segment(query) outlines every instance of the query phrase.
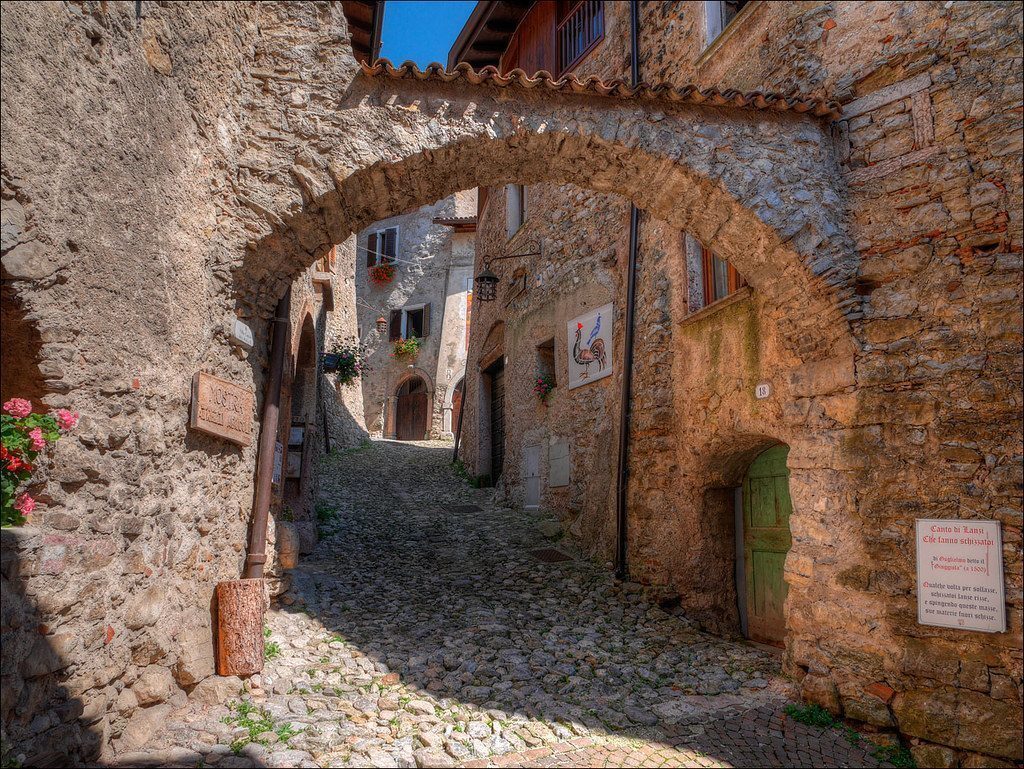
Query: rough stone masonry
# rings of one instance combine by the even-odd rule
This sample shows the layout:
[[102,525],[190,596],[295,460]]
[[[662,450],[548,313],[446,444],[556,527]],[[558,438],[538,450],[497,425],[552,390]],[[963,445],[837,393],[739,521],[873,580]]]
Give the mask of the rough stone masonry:
[[[959,760],[1020,760],[1021,706],[1021,329],[1020,10],[1008,3],[923,4],[922,18],[870,19],[873,30],[894,24],[892,59],[859,82],[821,76],[803,90],[854,104],[843,120],[824,101],[800,98],[787,110],[728,102],[553,89],[543,81],[474,84],[461,74],[361,73],[351,56],[342,9],[337,3],[141,4],[87,2],[3,4],[2,63],[4,366],[20,372],[19,394],[85,415],[78,433],[60,443],[40,483],[45,509],[20,531],[3,531],[3,725],[18,750],[31,756],[88,756],[133,744],[212,675],[210,600],[215,583],[240,574],[256,453],[187,430],[190,378],[202,369],[252,389],[262,401],[268,339],[240,358],[226,336],[236,316],[260,330],[290,282],[333,246],[368,224],[480,184],[559,182],[626,196],[664,223],[727,250],[773,320],[773,343],[788,363],[782,406],[766,417],[792,446],[795,545],[787,561],[790,668],[809,698],[861,718],[893,719],[901,731]],[[991,637],[915,625],[911,584],[914,517],[991,517],[1003,522],[1009,633]],[[844,31],[877,4],[850,4],[847,12],[823,3],[813,15],[778,20],[784,42],[817,72],[813,55],[831,19]],[[639,553],[679,525],[658,509],[631,545]],[[763,73],[764,83],[791,91],[799,78]],[[647,581],[664,582],[665,567],[653,559]],[[933,44],[916,46],[915,29],[935,36]],[[900,83],[927,74],[913,93]]]

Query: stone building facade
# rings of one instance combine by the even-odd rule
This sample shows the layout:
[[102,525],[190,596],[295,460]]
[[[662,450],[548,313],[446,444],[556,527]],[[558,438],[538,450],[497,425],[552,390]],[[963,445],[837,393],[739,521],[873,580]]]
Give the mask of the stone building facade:
[[[724,601],[692,582],[726,523],[723,497],[769,440],[787,444],[793,545],[786,557],[786,656],[807,697],[862,720],[894,725],[936,760],[1019,760],[1021,647],[1021,329],[1020,9],[1011,3],[755,4],[709,56],[700,61],[668,47],[700,27],[695,4],[641,4],[644,78],[696,82],[706,89],[637,89],[573,80],[357,65],[350,53],[346,21],[338,3],[85,4],[4,3],[2,30],[3,323],[20,341],[3,349],[34,401],[83,413],[78,431],[60,442],[34,487],[42,503],[28,528],[3,532],[3,721],[17,749],[40,762],[127,748],[184,696],[201,697],[223,684],[212,673],[211,599],[217,582],[238,578],[244,561],[274,307],[288,288],[307,279],[314,329],[320,300],[309,269],[339,243],[337,288],[354,291],[355,232],[473,186],[559,184],[620,195],[642,208],[644,239],[664,228],[663,247],[641,246],[628,558],[634,575],[726,625]],[[996,518],[1003,526],[1008,633],[984,634],[917,625],[912,529],[915,518]],[[255,393],[251,444],[241,447],[189,429],[190,383],[195,372],[213,373]],[[750,286],[749,297],[687,321],[684,232],[728,258]],[[473,306],[470,367],[516,338],[515,314],[503,325],[495,304]],[[609,32],[622,4],[608,4],[609,65],[622,72],[629,44]],[[621,232],[603,293],[621,314]],[[596,554],[610,547],[606,518],[577,527]],[[345,391],[351,422],[340,422],[338,435],[360,435],[358,395]],[[237,318],[254,331],[253,351],[242,353],[229,337]],[[292,345],[301,352],[304,299],[295,295]],[[616,374],[572,392],[616,392]],[[336,313],[328,321],[343,338],[356,332]],[[775,393],[762,401],[749,394],[763,377]],[[621,362],[621,322],[606,347]],[[480,398],[475,374],[467,383],[467,404]],[[650,40],[659,18],[672,33]],[[506,280],[518,265],[494,262]]]
[[[364,349],[365,372],[360,380],[366,426],[375,436],[418,440],[453,436],[453,397],[458,405],[457,387],[461,382],[466,360],[469,298],[473,276],[476,190],[466,190],[405,214],[379,221],[360,232],[357,239],[356,286],[359,339]],[[394,356],[394,342],[414,336],[421,342],[415,358],[405,359]],[[376,266],[388,263],[393,271],[383,284],[372,278]]]
[[[828,94],[846,102],[834,130],[850,232],[860,256],[854,292],[864,303],[848,312],[849,329],[839,336],[792,331],[809,312],[796,289],[768,298],[739,274],[722,300],[706,296],[702,251],[736,262],[750,238],[699,239],[646,211],[640,215],[627,533],[629,573],[715,632],[748,634],[744,589],[742,504],[736,496],[754,459],[779,443],[787,447],[791,505],[810,514],[790,523],[792,543],[778,579],[786,599],[780,636],[790,671],[802,677],[805,696],[837,713],[925,740],[914,749],[924,763],[982,760],[971,752],[1020,760],[1020,460],[1005,431],[1019,435],[1021,417],[1012,392],[1019,386],[1020,218],[1019,161],[1018,78],[1020,14],[1007,4],[947,7],[936,4],[748,3],[718,36],[708,37],[709,14],[720,14],[722,3],[640,3],[640,70],[643,80]],[[462,457],[473,474],[494,480],[493,371],[502,358],[504,466],[497,490],[513,504],[546,507],[583,550],[607,562],[614,558],[616,469],[630,208],[628,199],[575,186],[544,183],[484,190],[478,226],[478,254],[542,253],[491,264],[501,279],[497,301],[474,304]],[[917,625],[913,598],[914,518],[993,518],[1003,525],[1008,631],[994,636]],[[571,390],[565,386],[574,352],[570,320],[611,302],[614,375]],[[603,4],[604,34],[573,67],[575,76],[630,79],[629,3]],[[545,65],[535,15],[557,12],[539,6],[514,11],[518,28],[500,54],[493,39],[482,47],[501,69]],[[952,394],[979,376],[992,391],[982,421],[967,416],[976,400]],[[555,388],[542,402],[532,390],[553,341]],[[510,194],[527,200],[523,226],[510,225]],[[450,62],[472,56],[471,20]],[[995,355],[983,364],[968,351],[978,344]],[[559,76],[553,53],[546,66]]]

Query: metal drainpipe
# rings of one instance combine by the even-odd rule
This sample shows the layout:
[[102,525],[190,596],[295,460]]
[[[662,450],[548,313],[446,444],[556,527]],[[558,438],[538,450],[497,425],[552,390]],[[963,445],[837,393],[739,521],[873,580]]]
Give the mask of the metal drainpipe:
[[[624,581],[629,577],[627,557],[627,503],[631,410],[631,391],[633,364],[636,277],[639,231],[639,211],[635,204],[631,204],[630,217],[629,252],[624,340],[623,370],[620,400],[620,413],[616,500],[616,576]],[[640,79],[638,45],[639,27],[639,0],[630,0],[631,20],[631,79],[633,86],[639,85]]]
[[277,305],[273,326],[270,371],[263,411],[257,459],[256,490],[252,520],[243,575],[244,580],[262,578],[266,559],[266,541],[278,429],[283,372],[290,321],[291,286]]
[[369,51],[370,65],[379,58],[382,41],[382,28],[384,17],[384,0],[377,0],[374,4],[371,23],[372,29],[369,44]]

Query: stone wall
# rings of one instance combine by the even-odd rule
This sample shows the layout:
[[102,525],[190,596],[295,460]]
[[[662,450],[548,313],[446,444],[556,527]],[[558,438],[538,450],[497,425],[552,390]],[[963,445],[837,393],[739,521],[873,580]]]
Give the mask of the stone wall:
[[[265,319],[245,317],[255,331],[256,347],[249,353],[228,341],[235,313],[230,267],[260,230],[252,225],[259,202],[236,193],[238,184],[262,174],[259,123],[266,105],[279,101],[257,74],[262,65],[284,77],[314,63],[333,87],[351,78],[340,9],[319,2],[296,7],[251,3],[184,5],[143,4],[139,19],[133,3],[3,4],[2,57],[4,384],[51,408],[67,407],[83,414],[76,432],[58,443],[34,490],[42,504],[26,528],[3,531],[3,727],[6,744],[35,764],[107,750],[139,747],[168,711],[214,672],[210,608],[215,583],[240,575],[252,496],[257,414],[253,413],[252,445],[241,447],[187,430],[192,373],[206,370],[252,389],[262,403],[268,339]],[[13,330],[28,346],[9,347],[7,309],[15,298],[29,333]],[[7,379],[8,355],[30,360],[29,377]],[[333,71],[323,61],[341,61]]]
[[[851,339],[806,336],[797,347],[784,342],[807,309],[793,293],[766,300],[759,288],[690,319],[681,232],[653,216],[642,216],[631,466],[629,544],[631,574],[679,600],[687,613],[719,632],[737,632],[731,494],[753,456],[776,440],[790,445],[794,544],[787,562],[787,665],[804,680],[805,696],[840,713],[909,735],[921,761],[979,761],[978,753],[1020,759],[1021,708],[1020,315],[1021,241],[1020,10],[1010,4],[868,3],[764,3],[752,9],[710,54],[704,56],[702,3],[642,3],[642,75],[645,80],[834,95],[848,101],[835,135],[848,195],[843,204],[859,254],[855,304],[848,306]],[[564,320],[558,291],[548,280],[508,307],[476,305],[470,361],[492,357],[485,340],[492,325],[504,321],[509,428],[503,491],[516,504],[522,501],[521,446],[546,441],[553,425],[572,442],[573,474],[569,489],[545,489],[544,500],[588,551],[608,559],[612,553],[614,465],[596,473],[592,420],[617,414],[617,377],[601,381],[608,400],[593,398],[588,409],[570,409],[558,391],[545,411],[527,389],[537,328]],[[928,517],[993,518],[1002,522],[1009,632],[995,636],[923,627],[915,621],[913,520]],[[626,201],[569,187],[532,185],[527,231],[505,246],[503,191],[493,191],[480,225],[481,248],[509,248],[536,236],[552,244],[548,258],[523,265],[529,277],[559,269],[613,300],[621,319]],[[626,76],[629,53],[617,36],[626,4],[607,4],[607,38],[576,73]],[[482,474],[488,466],[486,404],[470,393],[478,444],[467,443],[462,456]],[[708,244],[724,257],[741,262],[744,239],[719,237]],[[753,385],[769,381],[775,394],[765,402],[754,398]],[[584,245],[597,242],[612,249],[604,263]],[[573,242],[571,269],[559,245]],[[577,399],[596,384],[567,395]]]
[[[895,718],[901,731],[963,752],[1019,758],[1021,644],[1020,471],[1020,7],[985,3],[788,5],[778,26],[793,71],[759,71],[750,39],[718,50],[723,88],[763,78],[780,87],[817,88],[853,100],[839,123],[792,112],[468,84],[355,76],[340,9],[328,3],[144,4],[83,4],[4,4],[2,34],[4,255],[5,300],[15,294],[46,403],[83,412],[77,435],[60,443],[40,488],[43,509],[24,530],[4,533],[4,727],[27,753],[138,744],[165,712],[211,670],[210,596],[217,581],[238,576],[251,501],[254,453],[186,430],[191,374],[203,368],[263,394],[269,317],[277,300],[324,252],[365,226],[481,183],[574,184],[629,197],[646,210],[645,231],[691,232],[735,261],[754,289],[748,303],[705,323],[681,319],[672,247],[641,250],[654,286],[642,286],[645,341],[636,372],[658,410],[635,421],[634,479],[650,468],[649,506],[632,505],[630,556],[639,577],[685,594],[688,550],[680,543],[699,500],[713,509],[761,440],[783,440],[791,446],[794,546],[787,563],[790,671],[803,676],[807,696],[867,721]],[[1003,521],[1010,633],[992,637],[915,625],[911,521],[924,516],[994,517]],[[239,355],[226,337],[239,314],[258,332],[256,349]],[[758,411],[748,400],[754,371],[763,375],[768,361],[777,393]],[[529,345],[475,317],[473,345]],[[595,271],[588,296],[566,294],[573,305],[616,293]],[[716,364],[709,348],[720,322],[722,345],[741,354]],[[670,365],[677,381],[706,379],[694,395],[663,384]],[[596,543],[606,518],[585,521]],[[615,391],[612,378],[579,389]],[[567,311],[554,302],[549,326]],[[707,617],[722,610],[705,596]],[[663,63],[690,59],[667,51]]]
[[[376,222],[360,232],[357,238],[355,281],[360,342],[364,345],[366,373],[360,378],[365,422],[370,431],[377,436],[394,437],[395,396],[402,384],[412,376],[418,376],[426,383],[430,406],[427,431],[434,438],[444,433],[443,412],[449,388],[456,384],[464,367],[465,354],[462,346],[465,313],[458,315],[457,306],[465,307],[465,279],[458,288],[452,281],[469,272],[473,263],[472,244],[459,237],[462,248],[455,249],[456,237],[450,227],[432,221],[437,218],[473,215],[475,211],[475,190],[467,190],[407,213]],[[430,326],[414,361],[394,359],[388,328],[382,332],[375,326],[379,316],[390,322],[391,310],[430,304]],[[369,277],[366,249],[370,232],[398,227],[397,259],[393,281],[378,286]]]

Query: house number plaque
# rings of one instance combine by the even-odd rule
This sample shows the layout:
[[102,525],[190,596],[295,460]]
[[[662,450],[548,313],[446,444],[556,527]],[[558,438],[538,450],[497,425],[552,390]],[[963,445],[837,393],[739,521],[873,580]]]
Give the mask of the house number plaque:
[[238,445],[247,446],[251,441],[254,401],[253,392],[236,384],[204,372],[197,372],[193,377],[190,429],[225,439]]

